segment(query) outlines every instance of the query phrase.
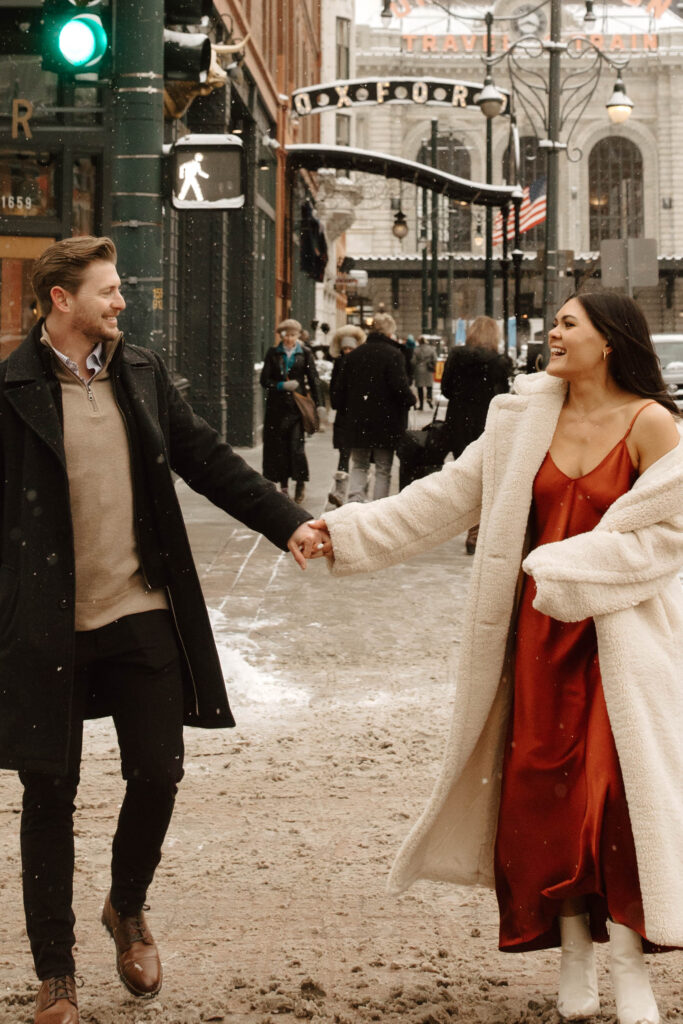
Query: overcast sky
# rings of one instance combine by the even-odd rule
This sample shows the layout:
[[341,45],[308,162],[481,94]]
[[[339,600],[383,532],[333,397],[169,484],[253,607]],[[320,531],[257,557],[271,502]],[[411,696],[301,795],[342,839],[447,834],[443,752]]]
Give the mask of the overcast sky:
[[[645,0],[641,6],[632,6],[621,3],[609,4],[598,2],[594,5],[598,20],[592,32],[656,32],[681,25],[681,20],[670,8],[658,21],[647,14]],[[411,13],[403,18],[393,18],[390,27],[395,30],[401,29],[403,33],[431,32],[438,34],[449,32],[472,31],[472,23],[467,27],[456,23],[457,18],[450,18],[437,7],[415,5]],[[356,22],[370,25],[381,27],[382,0],[356,0]],[[565,28],[570,31],[580,31],[583,27],[582,18],[586,7],[583,3],[563,4]],[[451,0],[453,12],[481,14],[486,8],[483,4],[469,4],[464,0]],[[496,4],[492,1],[490,5],[495,14]],[[520,0],[516,7],[522,6],[524,0]]]

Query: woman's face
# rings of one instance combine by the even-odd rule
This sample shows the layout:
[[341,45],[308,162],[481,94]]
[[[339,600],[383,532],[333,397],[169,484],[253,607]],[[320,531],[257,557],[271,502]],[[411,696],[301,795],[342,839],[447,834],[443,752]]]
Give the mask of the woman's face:
[[349,352],[353,351],[353,346],[348,347],[346,346],[342,346],[341,351],[343,355],[348,355]]
[[289,349],[293,348],[297,342],[299,337],[299,333],[294,330],[290,330],[283,332],[281,336],[284,346]]
[[548,374],[568,380],[575,378],[590,376],[601,371],[605,366],[604,352],[610,353],[611,349],[606,340],[594,327],[580,302],[576,299],[570,299],[557,313],[553,326],[549,333],[550,360],[546,369]]

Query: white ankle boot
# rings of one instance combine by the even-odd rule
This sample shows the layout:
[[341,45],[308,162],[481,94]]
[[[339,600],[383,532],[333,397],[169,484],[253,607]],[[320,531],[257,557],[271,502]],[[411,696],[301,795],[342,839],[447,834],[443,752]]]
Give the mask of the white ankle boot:
[[600,1005],[599,1001],[596,968],[588,914],[567,917],[559,916],[559,923],[562,942],[559,987],[557,1007],[559,1013],[565,1020],[580,1020],[598,1014]]
[[635,932],[625,926],[610,921],[610,966],[619,1024],[659,1024],[660,1019],[655,999],[651,988],[643,954],[641,937]]
[[328,493],[328,502],[333,507],[339,507],[343,505],[346,499],[348,484],[349,474],[342,471],[337,471],[334,475],[334,482],[332,490]]

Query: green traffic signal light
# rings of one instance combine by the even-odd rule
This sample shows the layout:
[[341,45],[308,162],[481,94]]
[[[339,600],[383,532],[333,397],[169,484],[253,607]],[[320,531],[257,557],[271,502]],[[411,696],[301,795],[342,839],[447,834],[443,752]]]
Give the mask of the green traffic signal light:
[[109,47],[109,37],[103,21],[101,0],[93,0],[77,3],[72,0],[43,0],[42,68],[66,76],[74,76],[88,72],[98,72]]
[[63,25],[58,36],[58,48],[65,61],[75,68],[87,67],[94,63],[99,62],[106,52],[108,41],[107,36],[99,16],[87,13],[74,16]]

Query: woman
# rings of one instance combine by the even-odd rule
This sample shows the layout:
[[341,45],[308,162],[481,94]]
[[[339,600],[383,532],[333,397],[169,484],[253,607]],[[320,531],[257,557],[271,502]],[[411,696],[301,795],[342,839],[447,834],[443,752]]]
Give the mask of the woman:
[[[489,316],[478,316],[467,329],[464,346],[458,345],[451,350],[446,361],[441,382],[441,392],[448,400],[445,423],[440,439],[446,453],[451,450],[456,460],[467,446],[483,433],[489,404],[495,395],[507,392],[513,368],[511,360],[505,355],[499,353],[500,333],[496,321]],[[469,555],[474,554],[479,527],[475,525],[468,532],[465,549]]]
[[339,451],[339,457],[332,488],[328,495],[328,503],[334,507],[340,507],[346,499],[348,485],[351,448],[348,435],[345,430],[345,419],[344,410],[338,408],[338,387],[343,358],[365,341],[366,335],[360,326],[347,324],[334,332],[329,351],[333,364],[330,386],[330,398],[332,407],[336,412],[333,429],[333,447]]
[[453,723],[441,774],[430,801],[397,857],[389,883],[398,892],[419,878],[495,886],[500,910],[500,949],[514,951],[561,946],[558,1010],[568,1020],[596,1014],[599,1005],[592,942],[610,940],[610,963],[619,1024],[657,1024],[659,1017],[643,960],[643,947],[683,947],[683,774],[680,652],[683,647],[683,595],[678,575],[683,559],[683,452],[675,408],[665,388],[644,317],[635,303],[625,296],[604,292],[574,296],[559,311],[551,333],[548,371],[515,380],[516,393],[494,398],[484,434],[455,461],[383,502],[361,508],[348,505],[324,517],[332,539],[323,547],[338,575],[375,570],[440,544],[479,520],[480,534],[460,649]]
[[322,406],[322,397],[314,359],[311,351],[300,342],[302,328],[298,321],[288,318],[277,327],[280,342],[267,351],[259,381],[266,392],[263,450],[263,475],[268,479],[280,484],[281,492],[288,495],[288,482],[291,477],[295,482],[294,502],[302,503],[305,496],[305,483],[310,478],[304,444],[304,433],[301,416],[293,392],[305,394],[309,391],[317,407]]
[[425,389],[428,407],[433,409],[433,376],[436,365],[437,354],[435,348],[429,343],[425,337],[420,337],[419,342],[414,354],[414,381],[418,392],[419,410],[424,409]]

